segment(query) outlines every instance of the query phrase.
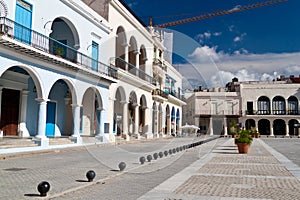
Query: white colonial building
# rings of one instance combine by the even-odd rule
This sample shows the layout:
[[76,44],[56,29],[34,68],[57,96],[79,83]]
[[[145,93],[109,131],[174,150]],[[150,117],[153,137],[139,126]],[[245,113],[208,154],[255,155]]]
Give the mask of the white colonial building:
[[300,119],[299,111],[300,85],[300,77],[290,76],[288,79],[282,76],[276,80],[265,82],[260,81],[238,82],[238,78],[234,78],[232,82],[228,83],[225,88],[220,89],[200,90],[194,91],[193,95],[187,99],[187,105],[184,109],[184,116],[185,122],[199,126],[204,133],[216,134],[223,133],[226,135],[230,129],[230,126],[238,124],[247,129],[255,128],[259,131],[261,135],[268,136],[299,136],[298,130]]
[[82,0],[54,0],[47,3],[33,0],[0,0],[0,97],[1,137],[32,137],[42,145],[48,145],[48,138],[57,137],[67,137],[80,143],[82,136],[98,136],[103,142],[114,141],[116,136],[120,135],[127,139],[131,136],[151,138],[160,134],[170,136],[173,112],[175,111],[177,130],[179,130],[181,119],[181,107],[184,103],[177,94],[171,93],[156,100],[156,89],[167,89],[169,75],[174,81],[176,89],[181,90],[181,76],[169,63],[164,69],[164,74],[159,81],[155,76],[156,51],[165,51],[162,39],[157,39],[153,31],[149,31],[124,3],[116,0],[107,1],[103,0],[92,1]]

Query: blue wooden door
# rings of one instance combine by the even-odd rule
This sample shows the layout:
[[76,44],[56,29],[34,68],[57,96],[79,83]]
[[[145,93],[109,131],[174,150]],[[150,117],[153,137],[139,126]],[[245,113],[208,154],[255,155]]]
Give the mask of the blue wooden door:
[[16,39],[29,44],[31,43],[31,36],[32,16],[32,5],[26,2],[21,0],[17,0],[15,16],[15,21],[16,23],[14,29],[14,35],[15,39]]
[[92,69],[96,71],[98,71],[98,56],[99,52],[98,45],[96,42],[92,42]]
[[56,113],[56,103],[54,102],[47,102],[47,109],[46,126],[46,136],[49,137],[54,137],[55,133],[55,129]]

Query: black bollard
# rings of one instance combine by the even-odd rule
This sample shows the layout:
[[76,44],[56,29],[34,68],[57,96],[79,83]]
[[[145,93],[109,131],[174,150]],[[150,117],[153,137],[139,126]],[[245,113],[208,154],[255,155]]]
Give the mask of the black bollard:
[[152,158],[151,154],[150,156],[149,154],[147,157],[148,162],[151,162]]
[[163,152],[159,152],[159,154],[158,154],[161,159],[163,156]]
[[176,147],[176,152],[179,152],[179,147]]
[[89,170],[86,174],[86,176],[89,182],[92,182],[96,175],[96,174],[93,170]]
[[168,154],[168,151],[164,151],[165,158]]
[[173,149],[173,154],[177,153],[176,152],[176,149],[174,147]]
[[172,149],[169,149],[169,153],[171,156],[172,152]]
[[158,154],[156,153],[155,154],[154,152],[153,157],[155,161],[158,157]]
[[124,162],[120,162],[118,166],[119,166],[120,171],[123,171],[126,167],[126,163]]
[[145,157],[141,156],[143,157],[140,157],[139,162],[140,160],[141,164],[144,164],[145,160],[146,160]]
[[180,145],[179,150],[182,151],[183,149],[182,145],[181,147]]
[[47,196],[47,193],[50,189],[50,184],[48,182],[44,181],[42,181],[42,182],[38,184],[37,189],[40,193],[40,196],[43,197]]

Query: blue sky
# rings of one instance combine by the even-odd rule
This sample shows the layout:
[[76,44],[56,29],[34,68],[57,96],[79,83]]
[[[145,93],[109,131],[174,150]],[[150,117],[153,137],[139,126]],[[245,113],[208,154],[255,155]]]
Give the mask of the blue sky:
[[[238,77],[241,81],[264,80],[271,80],[282,74],[287,76],[292,75],[299,76],[300,72],[300,0],[290,0],[285,2],[229,15],[216,17],[209,19],[179,25],[168,28],[176,32],[174,44],[174,53],[181,56],[174,56],[173,61],[174,66],[185,76],[185,88],[193,88],[200,84],[208,87],[219,86],[223,86],[234,77]],[[125,0],[134,12],[147,24],[152,15],[154,24],[158,24],[188,17],[197,16],[217,10],[228,10],[238,6],[243,6],[258,2],[266,2],[262,0],[188,0],[184,1],[170,0]],[[185,42],[185,37],[194,42]]]

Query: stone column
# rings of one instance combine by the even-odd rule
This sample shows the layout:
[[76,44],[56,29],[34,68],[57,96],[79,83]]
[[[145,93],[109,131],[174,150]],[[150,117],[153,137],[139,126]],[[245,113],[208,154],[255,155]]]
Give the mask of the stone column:
[[136,57],[136,76],[139,76],[139,60],[140,52],[139,51],[135,51],[134,53]]
[[40,146],[48,146],[49,144],[49,140],[46,136],[45,134],[46,132],[46,125],[47,107],[47,100],[41,99],[36,99],[37,102],[38,100],[38,121],[37,136],[36,134],[37,141]]
[[139,105],[137,104],[133,104],[133,105],[135,109],[135,116],[134,131],[134,135],[138,138],[136,139],[140,139],[139,128]]
[[[3,87],[0,87],[0,122],[1,120],[1,113],[2,99],[2,91]],[[0,138],[3,137],[3,132],[4,131],[0,130]]]
[[26,117],[27,103],[27,99],[29,91],[23,90],[22,92],[21,103],[21,107],[20,118],[19,131],[20,137],[29,137],[30,135],[26,126]]
[[73,133],[70,139],[75,141],[77,144],[81,144],[82,142],[82,138],[80,136],[80,106],[75,104],[70,105],[72,106],[73,112]]
[[212,117],[210,117],[209,128],[209,134],[212,135],[213,135],[213,121]]
[[224,136],[228,136],[227,123],[227,119],[228,118],[224,117]]
[[129,45],[125,43],[126,44],[121,45],[125,48],[124,52],[125,58],[124,59],[126,63],[125,64],[125,70],[128,71],[129,56],[128,54],[129,52]]
[[272,136],[274,136],[273,127],[273,119],[270,123],[270,136],[274,137]]
[[102,126],[102,113],[104,109],[102,107],[98,107],[100,108],[97,108],[96,113],[97,124],[96,135],[102,134],[103,133]]
[[290,136],[289,133],[289,126],[287,122],[286,124],[286,135],[284,136],[289,137]]
[[130,139],[128,133],[128,103],[124,101],[123,102],[119,102],[123,104],[123,125],[122,129],[123,133],[122,133],[126,138],[127,141],[131,140]]
[[158,117],[159,119],[158,113],[159,113],[157,109],[153,111],[154,115],[155,116],[151,116],[154,118],[154,124],[151,125],[154,126],[154,135],[158,138],[159,137],[158,130],[158,122],[159,124]]

